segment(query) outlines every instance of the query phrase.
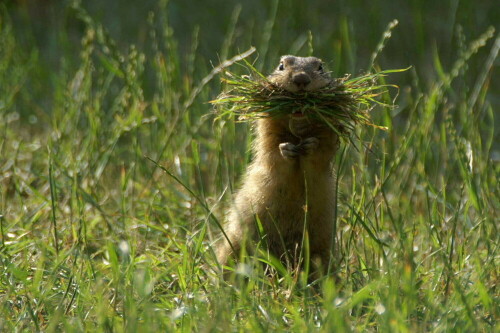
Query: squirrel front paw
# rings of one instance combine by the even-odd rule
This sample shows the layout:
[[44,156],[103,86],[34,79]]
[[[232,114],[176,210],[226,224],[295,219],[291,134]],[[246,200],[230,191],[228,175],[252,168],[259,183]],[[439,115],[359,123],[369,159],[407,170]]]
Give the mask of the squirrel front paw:
[[311,154],[319,145],[319,139],[314,137],[310,137],[305,139],[297,145],[289,142],[279,144],[280,153],[284,158],[289,160],[294,159],[302,155],[303,156]]
[[311,153],[318,147],[319,143],[319,139],[315,137],[311,137],[304,139],[299,145],[300,150],[301,150],[303,154],[304,155],[308,155]]
[[293,144],[289,142],[285,142],[287,143],[283,143],[279,144],[280,153],[285,159],[289,160],[297,158],[300,154],[299,146]]

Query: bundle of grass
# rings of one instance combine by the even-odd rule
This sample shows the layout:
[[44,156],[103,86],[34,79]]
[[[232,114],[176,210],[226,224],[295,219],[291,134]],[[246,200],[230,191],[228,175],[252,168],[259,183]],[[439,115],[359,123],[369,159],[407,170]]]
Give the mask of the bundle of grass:
[[239,121],[247,121],[262,117],[274,117],[299,111],[314,119],[321,121],[330,127],[344,140],[348,139],[357,125],[367,125],[382,129],[386,129],[371,122],[369,112],[377,105],[393,107],[375,99],[384,93],[389,85],[378,83],[380,78],[385,76],[389,73],[404,71],[405,70],[388,70],[375,73],[370,73],[353,78],[349,75],[335,79],[328,85],[318,90],[294,93],[283,89],[275,85],[265,76],[245,60],[241,63],[250,73],[246,75],[237,75],[226,68],[222,72],[222,81],[226,86],[226,90],[211,102],[215,107],[218,117],[236,116]]

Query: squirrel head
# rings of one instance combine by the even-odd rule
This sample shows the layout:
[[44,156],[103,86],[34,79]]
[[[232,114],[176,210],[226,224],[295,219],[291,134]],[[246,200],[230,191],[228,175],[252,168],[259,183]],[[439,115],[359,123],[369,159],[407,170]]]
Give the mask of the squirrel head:
[[314,57],[299,57],[290,55],[286,55],[281,57],[279,65],[273,73],[268,76],[269,81],[279,87],[287,91],[295,93],[298,92],[314,91],[322,88],[330,84],[332,80],[329,73],[325,69],[321,59]]

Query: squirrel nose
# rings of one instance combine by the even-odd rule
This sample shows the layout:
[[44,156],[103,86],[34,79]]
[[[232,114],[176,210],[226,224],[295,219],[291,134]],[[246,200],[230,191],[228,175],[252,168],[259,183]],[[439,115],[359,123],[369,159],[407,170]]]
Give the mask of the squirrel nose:
[[295,85],[300,89],[304,89],[311,81],[310,76],[303,72],[302,73],[298,73],[293,75],[292,80]]

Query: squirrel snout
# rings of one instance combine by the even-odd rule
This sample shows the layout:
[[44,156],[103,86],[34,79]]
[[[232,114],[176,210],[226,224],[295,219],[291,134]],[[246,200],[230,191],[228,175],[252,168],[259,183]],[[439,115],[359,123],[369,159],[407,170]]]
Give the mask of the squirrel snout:
[[302,73],[297,73],[292,76],[292,80],[295,85],[300,89],[305,89],[306,86],[311,82],[311,78],[304,72],[300,72]]

